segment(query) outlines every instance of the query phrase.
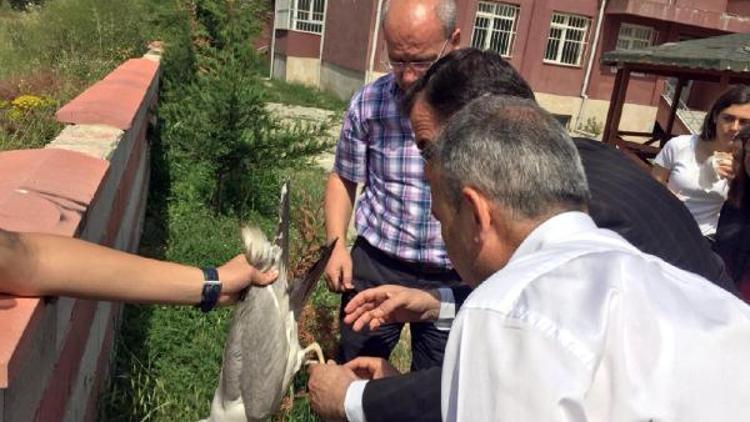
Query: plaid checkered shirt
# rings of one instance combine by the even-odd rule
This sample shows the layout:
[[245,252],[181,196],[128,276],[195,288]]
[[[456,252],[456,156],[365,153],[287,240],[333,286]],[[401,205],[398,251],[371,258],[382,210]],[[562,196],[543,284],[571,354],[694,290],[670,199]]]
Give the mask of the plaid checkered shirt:
[[409,119],[400,111],[400,101],[403,95],[392,74],[388,74],[365,86],[355,93],[345,116],[341,133],[336,150],[334,172],[344,179],[365,185],[356,209],[355,225],[359,234],[375,247],[402,260],[447,268],[451,268],[441,235],[439,222],[432,216],[430,190],[424,175],[424,163],[417,148]]

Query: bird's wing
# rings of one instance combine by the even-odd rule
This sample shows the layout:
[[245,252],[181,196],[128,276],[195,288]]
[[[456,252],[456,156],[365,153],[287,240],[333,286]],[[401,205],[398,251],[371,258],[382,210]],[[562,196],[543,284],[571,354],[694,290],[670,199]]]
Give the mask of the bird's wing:
[[287,316],[280,314],[277,301],[269,287],[265,288],[253,288],[244,301],[253,312],[245,319],[241,344],[242,358],[242,368],[239,381],[248,420],[260,420],[270,416],[277,412],[287,387],[284,382],[289,362],[290,348],[287,332]]
[[329,260],[338,238],[336,238],[327,245],[322,248],[318,259],[308,270],[303,278],[299,279],[295,279],[290,282],[290,307],[294,314],[295,319],[298,319],[306,302],[313,290],[315,285],[321,276]]
[[[239,380],[243,365],[242,358],[242,339],[246,325],[245,321],[252,311],[246,298],[236,305],[232,318],[223,356],[220,391],[222,400],[229,401],[233,401],[241,396]],[[247,297],[254,295],[257,289],[249,289]]]
[[[279,211],[279,218],[276,236],[274,242],[276,246],[280,249],[280,257],[278,263],[277,262],[279,274],[286,274],[289,269],[289,220],[290,212],[289,183],[287,182],[282,185],[280,196]],[[288,282],[286,277],[279,277],[279,279],[272,285],[276,292],[277,297],[282,298],[288,289]]]

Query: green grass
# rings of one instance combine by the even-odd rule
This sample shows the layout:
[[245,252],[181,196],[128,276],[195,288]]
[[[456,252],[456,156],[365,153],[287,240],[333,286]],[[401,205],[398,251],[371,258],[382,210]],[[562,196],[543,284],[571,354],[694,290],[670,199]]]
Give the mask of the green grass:
[[64,126],[56,121],[54,114],[55,108],[50,108],[28,111],[15,118],[8,117],[11,107],[4,108],[0,107],[0,151],[30,148],[39,148],[44,146],[55,137]]
[[338,112],[343,112],[349,102],[340,99],[334,95],[321,90],[297,83],[290,83],[274,79],[265,81],[267,90],[265,92],[264,99],[269,102],[274,102],[286,104],[321,108]]
[[270,67],[268,56],[257,56],[253,64],[253,72],[258,75],[265,77],[265,85],[264,100],[268,102],[273,102],[301,106],[321,108],[337,112],[343,112],[348,104],[348,100],[343,100],[332,94],[322,90],[299,83],[291,83],[275,79],[268,79]]
[[[218,378],[231,309],[223,309],[205,315],[189,307],[143,306],[127,306],[117,344],[116,359],[111,387],[101,402],[100,419],[110,421],[148,420],[152,421],[197,420],[208,415],[210,403]],[[167,198],[157,194],[152,197],[141,252],[153,256],[197,265],[223,262],[241,250],[237,228],[241,222],[231,217],[219,217],[199,209],[172,209]],[[292,186],[299,186],[292,190],[293,209],[296,210],[321,200],[324,178],[323,171],[313,168],[291,174]],[[320,312],[333,315],[338,309],[338,297],[327,292],[321,282],[310,300]],[[315,420],[303,400],[297,400],[291,412],[294,420]],[[164,191],[165,178],[156,171],[151,192]],[[258,217],[254,222],[267,227],[274,225],[273,221]],[[322,236],[321,228],[316,226],[316,236]],[[305,383],[299,380],[296,385],[303,390]],[[154,152],[158,165],[159,147]],[[299,233],[293,243],[300,244]]]
[[[100,420],[115,421],[171,421],[196,420],[208,416],[211,400],[218,378],[231,309],[226,308],[205,315],[189,307],[143,306],[126,306],[121,333],[118,339],[112,386],[101,401]],[[234,219],[212,216],[193,210],[197,218],[190,219],[189,225],[165,228],[176,223],[177,216],[164,215],[166,199],[157,195],[152,196],[141,252],[148,255],[195,264],[222,262],[240,250],[237,228],[240,222]],[[313,216],[315,243],[323,240],[322,200],[326,176],[323,170],[312,167],[293,171],[288,176],[291,182],[293,234],[293,247],[305,243],[302,215],[301,209],[306,209]],[[320,340],[329,357],[337,344],[337,316],[340,297],[329,292],[321,279],[310,300],[317,316],[316,321],[310,321],[313,336]],[[307,375],[302,370],[293,383],[299,396],[291,409],[285,408],[274,420],[283,421],[318,421],[304,396]],[[408,370],[410,363],[408,339],[402,336],[402,341],[394,351],[392,362],[403,371]],[[163,189],[164,180],[156,173],[151,192]],[[255,222],[269,228],[276,223],[259,217]],[[158,146],[153,156],[159,157]]]
[[0,2],[0,150],[43,147],[64,127],[54,120],[54,110],[36,110],[18,119],[17,111],[4,104],[21,95],[48,96],[59,105],[66,103],[92,83],[100,79],[125,60],[145,54],[147,41],[155,34],[155,23],[149,19],[154,8],[147,0],[58,0],[45,3],[44,7],[34,7],[26,11],[13,11],[6,2]]

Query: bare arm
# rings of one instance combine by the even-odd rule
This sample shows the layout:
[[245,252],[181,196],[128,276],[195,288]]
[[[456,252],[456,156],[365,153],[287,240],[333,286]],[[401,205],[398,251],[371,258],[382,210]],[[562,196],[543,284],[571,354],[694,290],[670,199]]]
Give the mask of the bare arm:
[[325,210],[326,236],[329,241],[339,238],[325,271],[325,278],[331,291],[341,291],[352,288],[351,280],[352,269],[351,258],[347,249],[345,240],[356,194],[356,183],[340,177],[335,173],[331,173],[326,184],[324,212]]
[[[0,230],[0,291],[21,296],[32,296],[57,295],[132,302],[175,304],[194,304],[200,301],[203,278],[202,271],[195,267],[146,258],[112,249],[77,239],[51,235],[30,233],[21,234]],[[223,283],[220,303],[231,303],[241,291],[250,284],[268,284],[276,278],[276,274],[259,272],[247,263],[241,254],[218,268],[219,278]]]
[[655,179],[661,183],[666,186],[668,182],[670,170],[655,164],[652,168],[652,175]]

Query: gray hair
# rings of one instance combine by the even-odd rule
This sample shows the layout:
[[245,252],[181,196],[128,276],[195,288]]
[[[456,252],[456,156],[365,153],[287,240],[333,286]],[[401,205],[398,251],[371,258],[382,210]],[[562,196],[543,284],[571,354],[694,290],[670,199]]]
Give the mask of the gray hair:
[[483,96],[474,100],[452,117],[438,138],[429,159],[437,168],[441,169],[440,176],[445,183],[447,197],[454,201],[456,207],[459,203],[463,186],[472,186],[481,191],[491,200],[508,208],[513,219],[532,219],[544,216],[556,210],[583,210],[590,196],[580,157],[571,139],[558,121],[531,100],[507,96]]
[[[436,10],[435,11],[442,25],[443,33],[447,40],[456,30],[456,4],[454,0],[437,0]],[[381,16],[381,26],[384,26],[387,15],[390,8],[390,4],[392,0],[384,0]]]

